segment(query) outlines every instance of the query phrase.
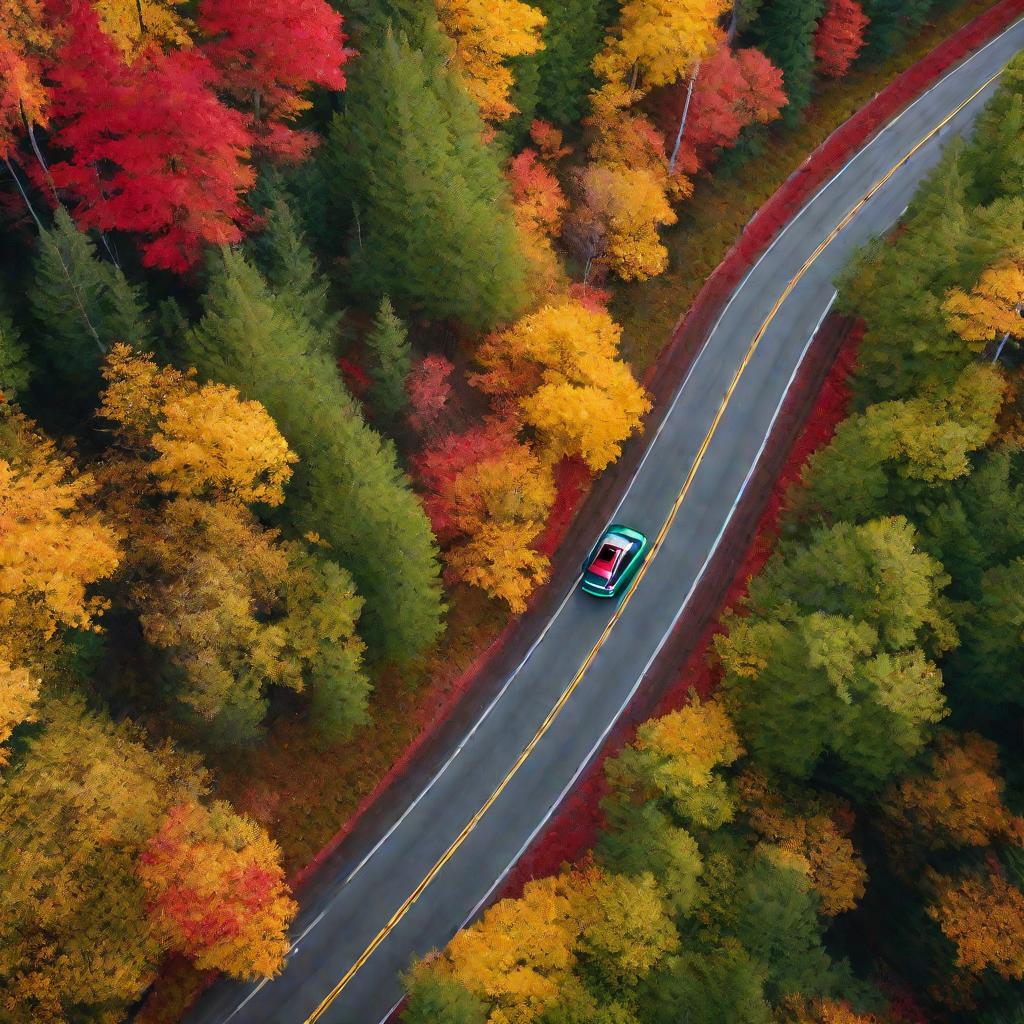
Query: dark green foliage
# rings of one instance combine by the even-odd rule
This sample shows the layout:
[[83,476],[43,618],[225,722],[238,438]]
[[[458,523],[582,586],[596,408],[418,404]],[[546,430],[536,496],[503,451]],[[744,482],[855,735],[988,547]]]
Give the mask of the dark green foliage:
[[258,273],[239,253],[224,252],[220,257],[204,303],[205,315],[190,339],[191,356],[209,377],[235,384],[245,397],[262,401],[300,458],[288,490],[287,507],[298,531],[313,531],[329,542],[331,554],[350,570],[365,604],[359,631],[379,659],[409,658],[432,643],[441,628],[442,605],[435,545],[426,517],[397,463],[393,446],[366,425],[353,398],[345,390],[315,328],[296,314],[292,302],[274,295]]
[[685,829],[675,824],[653,801],[643,804],[610,798],[602,805],[608,828],[602,835],[597,848],[598,858],[602,864],[616,873],[634,875],[649,871],[658,879],[669,904],[676,913],[684,913],[690,909],[697,897],[702,861],[697,843]]
[[42,231],[35,266],[35,281],[29,295],[35,324],[28,337],[34,361],[45,376],[49,395],[59,390],[62,410],[82,413],[93,407],[100,383],[99,365],[103,355],[115,342],[122,341],[142,350],[150,346],[145,307],[138,287],[129,284],[119,269],[98,259],[94,242],[78,230],[63,208],[57,208],[52,229]]
[[466,989],[461,983],[451,978],[443,978],[426,972],[420,979],[407,979],[410,990],[409,1001],[402,1014],[403,1024],[486,1024],[488,1011],[485,1003]]
[[934,0],[864,0],[862,6],[869,19],[865,35],[866,43],[866,55],[869,59],[879,60],[897,51],[925,22],[934,4]]
[[480,142],[481,125],[476,109],[456,80],[438,60],[389,34],[381,44],[365,51],[353,72],[344,114],[335,117],[322,156],[335,230],[348,235],[350,258],[345,280],[357,297],[375,305],[381,295],[390,295],[401,314],[457,320],[478,331],[514,317],[525,303],[525,268],[496,154]]
[[782,112],[782,123],[791,127],[800,122],[804,110],[810,102],[814,76],[814,36],[818,19],[823,11],[822,0],[766,0],[750,30],[761,49],[783,73],[784,88],[788,101]]
[[367,337],[367,346],[372,357],[370,376],[373,382],[370,392],[370,399],[374,409],[384,423],[393,423],[408,405],[408,398],[405,383],[411,368],[412,360],[407,331],[404,324],[395,314],[389,297],[385,296],[382,300],[372,328]]
[[1020,142],[1024,129],[1024,55],[1019,54],[1007,64],[1000,81],[1000,87],[979,116],[973,135],[973,142],[964,160],[972,182],[970,191],[972,200],[978,203],[987,203],[1001,196],[1019,197],[1024,195],[1024,149]]
[[652,976],[641,995],[641,1020],[646,1024],[678,1024],[684,1020],[687,1024],[770,1024],[773,1018],[763,993],[762,970],[737,942],[715,948],[687,950],[672,961],[669,971]]
[[545,48],[530,58],[537,65],[536,116],[549,121],[564,129],[575,130],[588,111],[587,95],[597,84],[590,65],[601,48],[606,31],[616,15],[616,4],[607,0],[539,0],[535,4],[549,19],[541,33]]
[[301,226],[292,211],[282,187],[278,185],[272,189],[266,213],[266,228],[249,242],[253,260],[274,293],[282,300],[290,303],[295,313],[309,322],[329,344],[328,351],[333,351],[332,341],[342,317],[331,310],[329,299],[330,281],[320,273],[315,257],[306,242]]
[[0,305],[0,393],[7,402],[16,399],[27,387],[31,371],[27,357],[26,347],[22,341],[20,332],[4,308]]
[[784,853],[769,849],[755,854],[739,888],[739,902],[741,910],[735,934],[752,958],[765,967],[765,993],[774,1003],[787,993],[798,992],[806,996],[827,994],[836,983],[831,962],[822,944],[822,927],[817,915],[818,899],[804,872],[788,864]]

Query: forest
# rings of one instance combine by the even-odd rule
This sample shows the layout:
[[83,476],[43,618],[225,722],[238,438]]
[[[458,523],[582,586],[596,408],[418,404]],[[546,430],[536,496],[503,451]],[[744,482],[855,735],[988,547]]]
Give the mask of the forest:
[[499,901],[445,949],[420,961],[408,973],[405,1024],[671,1024],[909,1024],[937,1020],[1011,1024],[1024,1016],[1024,781],[1020,772],[1024,606],[1024,536],[1018,512],[1024,492],[1020,359],[1008,356],[1023,337],[1024,57],[1016,57],[981,117],[972,143],[951,143],[892,235],[863,249],[840,281],[840,309],[862,325],[850,412],[788,491],[776,550],[741,602],[724,616],[712,655],[720,686],[714,695],[640,724],[631,742],[604,763],[603,827],[594,849],[556,875],[527,881],[520,896]]
[[[653,403],[623,348],[622,295],[673,270],[666,241],[703,180],[724,179],[793,135],[826,84],[884,67],[938,18],[963,7],[946,0],[18,0],[0,5],[0,1020],[36,1024],[125,1020],[170,959],[244,979],[278,972],[297,905],[287,879],[319,841],[303,801],[331,790],[317,764],[380,745],[399,712],[380,695],[414,693],[475,627],[521,614],[552,571],[546,529],[564,513],[566,468],[587,479],[610,469]],[[865,253],[842,286],[845,311],[864,320],[855,412],[812,463],[787,515],[785,544],[721,640],[722,696],[645,727],[609,769],[608,828],[592,859],[494,908],[447,951],[411,971],[408,1021],[558,1022],[692,1020],[897,1021],[888,972],[935,1012],[1012,1020],[1024,958],[1016,786],[1005,748],[1016,741],[1024,538],[1012,515],[1020,483],[1016,378],[989,365],[991,340],[1015,332],[1022,298],[1020,69],[1003,86],[972,146],[952,150],[892,239]],[[247,796],[254,758],[285,786]],[[879,936],[877,909],[898,900],[902,916]],[[512,978],[508,955],[529,961]]]

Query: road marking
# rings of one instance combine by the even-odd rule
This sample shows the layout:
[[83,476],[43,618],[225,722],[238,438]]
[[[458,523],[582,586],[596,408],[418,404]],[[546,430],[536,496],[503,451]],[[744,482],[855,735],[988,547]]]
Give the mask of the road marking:
[[1003,73],[1001,69],[990,77],[922,138],[863,195],[806,259],[794,277],[789,280],[755,335],[735,372],[666,519],[656,537],[649,554],[591,650],[533,736],[492,793],[466,824],[450,845],[304,1023],[315,1024],[411,908],[476,827],[479,822],[502,794],[557,718],[577,688],[627,606],[656,557],[689,491],[738,384],[764,336],[782,305],[818,258],[877,192],[918,152],[964,109],[987,89]]

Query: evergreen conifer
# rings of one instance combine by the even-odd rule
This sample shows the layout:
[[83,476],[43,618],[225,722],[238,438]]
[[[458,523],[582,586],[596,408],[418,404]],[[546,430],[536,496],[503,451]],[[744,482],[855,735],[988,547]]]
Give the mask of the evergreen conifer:
[[814,37],[823,6],[821,0],[770,0],[761,7],[752,31],[762,50],[783,73],[783,84],[788,101],[782,112],[783,123],[791,127],[799,123],[803,112],[811,98],[815,67]]
[[516,316],[525,301],[525,266],[495,151],[481,143],[482,126],[474,104],[438,58],[440,43],[417,49],[389,33],[381,44],[365,52],[348,91],[345,112],[334,118],[323,154],[333,214],[340,229],[348,233],[351,246],[350,285],[362,300],[388,293],[403,315],[415,313],[438,319],[453,318],[481,331]]
[[330,544],[330,555],[350,570],[366,602],[359,630],[377,658],[408,659],[432,643],[441,628],[442,603],[435,543],[426,517],[397,462],[393,446],[365,424],[354,399],[346,391],[314,328],[295,312],[292,302],[273,294],[256,269],[239,254],[225,250],[219,258],[204,304],[205,314],[190,338],[190,356],[210,377],[236,385],[244,396],[263,403],[300,459],[288,490],[287,505],[297,530],[315,532]]
[[367,344],[373,356],[373,364],[369,373],[374,384],[369,395],[375,410],[385,422],[395,421],[408,404],[408,396],[405,384],[412,362],[407,330],[395,313],[389,297],[385,296],[382,300],[373,327],[367,336]]
[[25,346],[21,339],[20,332],[4,307],[0,304],[0,393],[5,401],[12,401],[27,387],[30,371]]

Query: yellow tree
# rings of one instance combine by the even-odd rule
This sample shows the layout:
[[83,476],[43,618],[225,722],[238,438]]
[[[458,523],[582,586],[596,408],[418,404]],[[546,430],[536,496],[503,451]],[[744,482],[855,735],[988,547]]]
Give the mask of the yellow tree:
[[517,109],[508,99],[515,78],[505,61],[533,53],[543,48],[540,32],[547,20],[540,11],[519,0],[436,0],[436,9],[442,25],[454,44],[456,66],[460,69],[468,93],[476,103],[484,120],[495,123],[508,119]]
[[969,294],[958,287],[948,292],[942,307],[950,329],[959,335],[974,351],[981,351],[987,343],[1007,335],[1019,340],[1024,334],[1024,320],[1021,316],[1021,310],[1024,305],[1024,265],[1017,259],[1007,259],[999,262],[985,270]]
[[624,439],[639,428],[651,405],[642,387],[635,380],[627,364],[618,358],[621,330],[606,312],[592,309],[566,298],[525,316],[506,331],[485,340],[478,351],[477,360],[485,370],[470,379],[490,394],[515,399],[524,422],[535,429],[549,458],[556,459],[569,454],[579,454],[595,472],[602,469],[619,456]]
[[53,442],[41,435],[30,421],[9,406],[0,405],[0,634],[8,659],[16,664],[33,657],[61,626],[96,630],[96,618],[107,605],[103,599],[88,592],[91,585],[111,576],[119,562],[118,537],[101,516],[87,506],[97,487],[90,475],[77,473],[71,458],[58,452]]
[[928,909],[929,914],[939,925],[944,935],[956,945],[956,964],[975,974],[991,969],[1005,979],[1019,980],[1024,978],[1024,894],[997,873],[980,876],[970,876],[958,880],[949,876],[933,875],[935,897]]
[[154,42],[162,47],[191,45],[190,29],[192,24],[177,8],[183,7],[188,0],[95,0],[94,4],[102,28],[114,41],[127,61],[132,61],[147,44]]
[[276,531],[263,528],[249,507],[250,503],[281,504],[295,457],[261,404],[242,400],[234,389],[215,384],[197,385],[193,373],[182,373],[119,345],[113,348],[103,371],[107,383],[99,413],[114,426],[113,453],[103,468],[105,506],[120,518],[130,539],[126,569],[126,603],[138,613],[145,640],[164,651],[186,679],[179,698],[226,740],[250,738],[267,711],[266,687],[279,684],[301,692],[311,683],[319,723],[333,735],[341,735],[363,717],[368,686],[361,669],[363,646],[354,629],[362,605],[346,572],[332,563],[312,559],[299,543],[282,544]]
[[446,949],[441,964],[471,991],[485,997],[492,1006],[491,1024],[530,1024],[557,1002],[574,966],[578,927],[573,917],[573,904],[561,878],[547,877],[526,883],[522,898],[502,900],[487,911],[479,922],[457,934]]
[[697,62],[709,56],[717,49],[722,35],[717,22],[732,5],[726,0],[627,0],[621,10],[619,20],[605,48],[594,60],[594,69],[598,76],[608,82],[624,82],[632,89],[644,89],[673,84],[690,71]]
[[50,699],[40,709],[41,728],[0,784],[0,968],[0,1018],[13,1024],[61,1024],[78,1016],[90,1019],[112,1019],[110,1008],[134,1001],[152,979],[163,950],[145,915],[144,894],[136,872],[137,856],[171,802],[197,797],[206,791],[207,779],[194,759],[173,753],[168,746],[147,749],[138,730],[89,714],[79,702]]
[[278,972],[288,949],[287,926],[297,909],[285,883],[278,846],[257,824],[234,813],[228,804],[219,801],[206,808],[194,800],[171,807],[139,856],[139,874],[147,896],[147,915],[158,936],[167,946],[188,956],[201,969],[216,969],[238,978],[267,977]]
[[0,769],[7,763],[9,752],[4,745],[18,725],[36,720],[34,708],[39,695],[40,680],[27,668],[23,666],[13,667],[4,656],[0,646]]
[[504,601],[515,614],[525,610],[526,599],[533,590],[547,579],[550,566],[548,558],[530,547],[542,530],[554,499],[554,486],[550,466],[543,462],[524,444],[511,442],[505,450],[466,469],[455,478],[447,496],[452,529],[465,539],[447,549],[445,558],[452,576],[483,589],[491,596]]

